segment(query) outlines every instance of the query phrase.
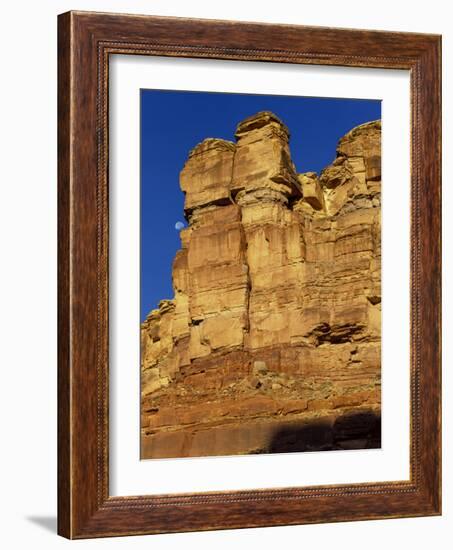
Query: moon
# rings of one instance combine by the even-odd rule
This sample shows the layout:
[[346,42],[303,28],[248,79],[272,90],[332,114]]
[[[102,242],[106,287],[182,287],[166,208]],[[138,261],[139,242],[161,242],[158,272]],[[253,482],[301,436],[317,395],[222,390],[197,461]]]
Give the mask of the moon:
[[178,220],[175,224],[175,229],[178,231],[182,230],[185,226],[183,222],[179,221]]

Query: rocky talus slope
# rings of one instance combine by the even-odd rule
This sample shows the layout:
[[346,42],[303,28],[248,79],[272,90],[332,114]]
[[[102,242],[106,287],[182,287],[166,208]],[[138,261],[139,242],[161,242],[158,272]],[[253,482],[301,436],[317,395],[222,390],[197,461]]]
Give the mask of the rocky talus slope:
[[235,143],[219,139],[206,139],[191,151],[179,179],[185,198],[185,215],[189,226],[181,231],[181,247],[173,262],[174,299],[161,301],[157,310],[151,311],[141,328],[142,347],[141,458],[219,455],[380,447],[380,364],[381,304],[380,273],[381,123],[377,120],[354,128],[339,141],[335,160],[320,173],[297,174],[289,152],[289,130],[272,112],[261,112],[238,124]]

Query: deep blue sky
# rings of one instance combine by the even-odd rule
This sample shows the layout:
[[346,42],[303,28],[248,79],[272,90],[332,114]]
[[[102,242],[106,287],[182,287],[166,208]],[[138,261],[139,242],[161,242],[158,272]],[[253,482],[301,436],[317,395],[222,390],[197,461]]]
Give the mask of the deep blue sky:
[[319,172],[334,159],[337,141],[350,129],[362,123],[381,118],[381,102],[377,100],[367,100],[236,94],[155,90],[141,90],[141,319],[145,318],[151,309],[155,308],[160,300],[173,298],[171,278],[172,264],[175,253],[180,247],[179,232],[174,228],[177,221],[185,222],[183,211],[184,196],[179,186],[179,175],[191,148],[207,137],[223,138],[234,141],[234,132],[239,122],[259,111],[271,110],[290,128],[290,146],[292,158],[298,172],[314,171]]

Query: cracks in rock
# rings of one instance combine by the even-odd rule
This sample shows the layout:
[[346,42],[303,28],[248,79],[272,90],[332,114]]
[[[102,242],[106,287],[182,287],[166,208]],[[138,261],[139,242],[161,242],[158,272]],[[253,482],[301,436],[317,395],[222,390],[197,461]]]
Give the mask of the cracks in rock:
[[323,344],[329,343],[332,344],[339,344],[351,342],[359,336],[363,331],[365,327],[361,324],[347,323],[340,325],[335,325],[331,326],[329,323],[323,322],[315,326],[310,332],[306,334],[306,337],[314,339],[314,345],[317,347]]
[[241,218],[241,236],[245,245],[245,249],[244,256],[246,271],[246,285],[245,308],[245,316],[246,316],[244,324],[244,336],[250,333],[250,299],[252,291],[252,282],[250,274],[250,266],[248,260],[248,250],[249,246],[245,232],[244,226],[242,222],[242,215]]

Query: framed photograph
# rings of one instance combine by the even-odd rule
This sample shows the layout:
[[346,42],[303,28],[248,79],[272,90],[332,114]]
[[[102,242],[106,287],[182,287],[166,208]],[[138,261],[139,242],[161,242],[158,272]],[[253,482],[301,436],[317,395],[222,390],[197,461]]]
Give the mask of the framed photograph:
[[59,15],[59,314],[58,531],[67,538],[80,538],[436,515],[441,514],[440,241],[440,174],[441,128],[440,37],[433,35],[80,12]]

